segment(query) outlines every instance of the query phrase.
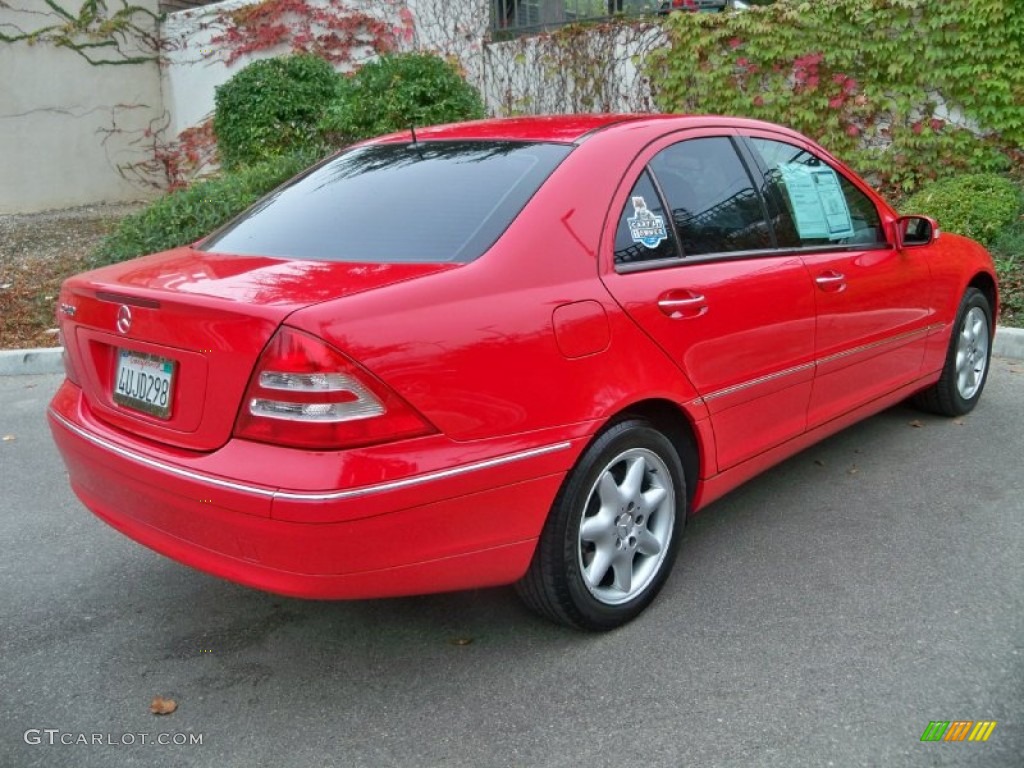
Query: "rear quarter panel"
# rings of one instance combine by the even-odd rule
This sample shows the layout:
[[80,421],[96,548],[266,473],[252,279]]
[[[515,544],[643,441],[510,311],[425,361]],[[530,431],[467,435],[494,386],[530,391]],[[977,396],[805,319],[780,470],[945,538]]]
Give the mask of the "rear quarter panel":
[[[294,314],[287,323],[322,336],[384,380],[448,436],[458,440],[473,440],[577,424],[584,433],[595,431],[606,418],[641,397],[658,397],[684,404],[697,396],[677,367],[626,317],[598,280],[596,250],[609,201],[625,164],[606,154],[599,165],[583,146],[568,157],[491,250],[475,261],[447,272],[311,307]],[[555,338],[554,323],[573,314],[555,311],[575,302],[592,302],[583,339],[608,339],[604,346],[580,353]]]

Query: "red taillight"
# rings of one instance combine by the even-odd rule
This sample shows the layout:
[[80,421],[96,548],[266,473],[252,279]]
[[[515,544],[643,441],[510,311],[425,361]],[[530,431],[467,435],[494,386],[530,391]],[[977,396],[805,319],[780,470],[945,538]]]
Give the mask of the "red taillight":
[[80,387],[78,377],[68,351],[67,343],[62,330],[58,330],[58,337],[59,343],[62,348],[61,355],[65,376],[68,381],[75,385]]
[[[68,339],[65,333],[65,315],[73,315],[75,311],[74,305],[65,300],[65,294],[62,289],[58,299],[56,311],[56,323],[58,330],[58,341],[62,349],[61,357],[66,378],[74,385],[80,386],[77,374],[68,349]],[[74,329],[69,321],[67,327],[72,339],[74,338]]]
[[285,327],[277,332],[262,353],[249,384],[235,425],[235,435],[241,438],[302,448],[323,450],[353,447],[428,434],[434,429],[393,391],[344,355],[320,339],[302,332]]

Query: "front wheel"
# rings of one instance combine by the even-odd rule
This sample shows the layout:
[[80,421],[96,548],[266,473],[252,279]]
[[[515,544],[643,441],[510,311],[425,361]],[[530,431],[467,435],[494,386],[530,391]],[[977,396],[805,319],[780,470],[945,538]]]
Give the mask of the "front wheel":
[[652,601],[665,582],[677,552],[686,509],[686,490],[680,457],[670,440],[644,420],[632,419],[612,425],[590,445],[567,478],[553,506],[528,571],[516,588],[531,609],[557,622],[588,630],[609,630],[632,620]]
[[914,403],[925,410],[948,416],[961,416],[973,410],[981,396],[987,377],[991,352],[992,324],[992,310],[985,294],[971,286],[964,294],[959,308],[941,376],[936,384],[915,396]]

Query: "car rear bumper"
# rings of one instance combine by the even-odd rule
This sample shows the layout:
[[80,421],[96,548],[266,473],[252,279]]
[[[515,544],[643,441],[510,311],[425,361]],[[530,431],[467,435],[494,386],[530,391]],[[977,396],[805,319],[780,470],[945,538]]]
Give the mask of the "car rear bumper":
[[[48,423],[68,469],[73,490],[92,512],[129,537],[169,557],[222,578],[280,594],[316,598],[363,598],[425,593],[512,583],[524,574],[555,493],[586,438],[576,437],[530,446],[520,442],[488,445],[493,455],[462,446],[463,461],[441,468],[437,462],[449,462],[459,446],[443,439],[421,440],[407,447],[415,460],[406,462],[401,475],[390,465],[376,468],[380,482],[340,488],[309,488],[322,480],[308,476],[324,463],[324,456],[233,440],[213,454],[189,454],[118,433],[92,416],[78,388],[66,381],[51,403]],[[239,457],[251,459],[235,473],[226,472]],[[360,462],[373,461],[373,451],[361,453]],[[349,474],[366,476],[370,470],[352,468]]]

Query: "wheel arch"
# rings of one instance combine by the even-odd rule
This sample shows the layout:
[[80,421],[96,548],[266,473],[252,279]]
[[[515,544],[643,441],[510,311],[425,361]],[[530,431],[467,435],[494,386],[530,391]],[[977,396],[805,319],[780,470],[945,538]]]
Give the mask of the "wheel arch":
[[700,474],[701,447],[696,430],[688,414],[677,403],[663,399],[649,399],[634,403],[624,408],[610,418],[606,425],[610,425],[634,417],[644,418],[666,435],[676,448],[683,466],[688,509],[692,509],[692,504],[696,495]]
[[993,325],[998,317],[998,290],[996,282],[992,275],[987,272],[979,272],[972,277],[967,287],[973,287],[981,291],[988,301],[992,314],[992,319]]

